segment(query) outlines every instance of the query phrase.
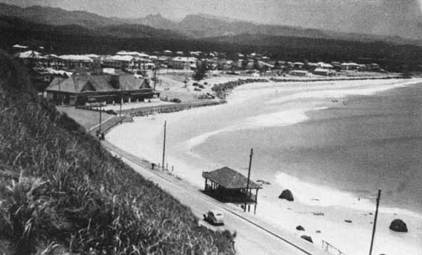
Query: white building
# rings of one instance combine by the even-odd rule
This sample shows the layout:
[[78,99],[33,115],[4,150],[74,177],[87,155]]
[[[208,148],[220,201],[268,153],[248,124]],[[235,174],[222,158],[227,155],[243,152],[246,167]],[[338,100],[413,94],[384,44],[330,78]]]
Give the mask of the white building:
[[184,69],[186,70],[195,69],[196,67],[197,58],[193,57],[173,57],[169,62],[169,66],[176,69]]

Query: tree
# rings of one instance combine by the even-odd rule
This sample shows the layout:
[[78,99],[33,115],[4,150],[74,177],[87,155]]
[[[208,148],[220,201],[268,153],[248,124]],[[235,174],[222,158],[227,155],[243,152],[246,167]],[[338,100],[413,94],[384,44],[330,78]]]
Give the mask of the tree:
[[247,59],[243,59],[241,65],[242,65],[242,69],[245,70],[247,69],[248,64],[248,60]]
[[205,61],[201,61],[197,63],[197,67],[193,75],[193,79],[197,81],[198,81],[202,80],[205,76],[206,73],[208,69],[207,62]]
[[261,67],[259,61],[256,59],[254,59],[253,65],[253,69],[261,71]]
[[279,60],[276,60],[274,66],[275,69],[281,69],[281,64],[280,66]]

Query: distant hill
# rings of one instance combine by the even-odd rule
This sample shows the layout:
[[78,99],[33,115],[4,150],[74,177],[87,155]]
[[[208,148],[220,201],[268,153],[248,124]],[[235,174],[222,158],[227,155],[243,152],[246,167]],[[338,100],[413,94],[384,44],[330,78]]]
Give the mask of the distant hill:
[[159,29],[176,30],[178,29],[178,23],[165,18],[160,14],[157,14],[153,15],[149,15],[143,18],[135,19],[127,19],[123,20],[127,23],[136,24],[141,24],[155,28]]
[[[109,25],[100,24],[96,18],[104,19],[97,15],[82,20],[77,24],[70,23],[65,25],[52,25],[45,20],[52,20],[54,15],[43,17],[43,21],[36,22],[18,15],[23,9],[18,7],[12,7],[8,16],[0,16],[0,48],[9,50],[12,45],[17,43],[35,47],[42,45],[48,51],[57,54],[81,54],[85,53],[112,54],[120,50],[129,50],[153,52],[167,50],[188,52],[193,51],[201,51],[206,52],[215,51],[224,52],[231,57],[235,57],[239,52],[247,54],[253,52],[262,53],[274,59],[280,59],[304,61],[351,61],[365,63],[377,62],[390,71],[398,71],[406,69],[418,70],[422,64],[422,48],[401,38],[393,38],[397,43],[392,43],[387,40],[377,40],[378,37],[354,34],[341,34],[328,31],[322,31],[311,29],[253,24],[241,21],[221,19],[211,16],[199,15],[191,15],[178,23],[166,19],[159,15],[154,15],[141,19],[133,19],[122,22],[110,19]],[[158,28],[139,24],[140,21],[162,27]],[[44,8],[35,7],[29,12],[44,10]],[[54,13],[55,8],[47,8],[49,13]],[[176,26],[176,29],[162,29]],[[79,12],[83,15],[90,15],[89,13]],[[91,26],[87,23],[97,24]]]
[[121,24],[90,26],[86,25],[87,22],[70,23],[62,22],[66,24],[58,25],[50,25],[49,22],[36,22],[30,19],[20,18],[12,16],[0,16],[0,33],[3,34],[3,40],[5,40],[4,35],[27,31],[29,33],[54,33],[64,35],[79,35],[102,36],[122,38],[154,38],[158,39],[162,38],[169,39],[182,39],[187,37],[171,30],[157,29],[143,25],[121,23]]
[[178,23],[164,18],[160,15],[154,15],[154,19],[148,15],[145,19],[138,19],[139,23],[157,28],[169,28],[191,37],[196,38],[202,38],[228,36],[232,36],[246,34],[254,34],[279,36],[313,38],[330,39],[366,42],[383,41],[398,44],[403,44],[422,45],[422,41],[414,40],[406,38],[402,38],[397,36],[390,36],[350,33],[341,32],[326,30],[314,29],[290,26],[258,24],[252,22],[236,20],[227,18],[204,14],[198,14],[194,15],[188,15]]
[[[37,23],[59,26],[64,25],[77,25],[88,29],[95,30],[110,26],[116,29],[106,29],[107,34],[111,30],[115,31],[108,35],[114,35],[127,38],[132,36],[137,37],[147,36],[152,38],[154,31],[149,28],[154,28],[160,30],[172,38],[181,38],[185,37],[196,38],[202,38],[228,36],[232,36],[246,34],[259,34],[279,36],[331,39],[365,42],[382,41],[399,44],[405,44],[422,45],[422,41],[407,39],[395,36],[381,36],[365,34],[345,33],[332,31],[289,26],[258,24],[251,22],[236,20],[204,14],[189,15],[179,22],[177,22],[167,19],[159,14],[151,15],[141,18],[135,19],[109,18],[83,11],[68,11],[58,8],[34,6],[25,8],[0,3],[0,16],[15,17],[28,20]],[[120,28],[126,32],[117,32],[116,28]],[[160,31],[155,32],[161,36]],[[135,25],[141,26],[136,29]],[[131,25],[127,27],[123,26]]]
[[397,45],[382,41],[357,42],[345,40],[317,38],[309,38],[286,36],[276,36],[265,34],[240,34],[242,35],[224,36],[200,39],[209,43],[225,45],[236,45],[240,48],[263,53],[271,56],[276,59],[294,60],[305,61],[303,60],[316,61],[354,61],[364,63],[377,62],[391,71],[398,71],[411,66],[418,69],[418,65],[422,64],[420,57],[422,54],[422,47],[414,45]]
[[179,24],[179,30],[195,37],[209,37],[246,34],[263,34],[276,35],[291,36],[315,38],[316,37],[320,38],[327,37],[323,32],[315,29],[305,29],[298,27],[279,26],[269,25],[261,25],[250,22],[242,21],[230,21],[221,19],[216,17],[212,17],[205,15],[187,15]]
[[30,21],[38,23],[54,25],[77,25],[85,27],[95,27],[113,25],[117,25],[124,24],[124,22],[104,17],[91,13],[83,11],[68,11],[58,8],[35,6],[24,8],[16,6],[0,3],[0,16],[12,17],[16,17],[29,20]]
[[[161,29],[157,29],[150,26],[128,22],[122,19],[108,18],[87,12],[81,11],[68,11],[58,8],[44,7],[36,6],[25,8],[0,3],[0,17],[6,17],[11,19],[16,18],[38,24],[49,25],[53,27],[61,26],[61,29],[71,26],[77,34],[85,34],[89,33],[93,35],[97,35],[112,36],[126,38],[185,38],[185,36],[173,31]],[[37,31],[41,31],[44,29],[51,29],[46,27],[38,27],[36,26],[32,28]],[[65,33],[68,31],[62,31]]]

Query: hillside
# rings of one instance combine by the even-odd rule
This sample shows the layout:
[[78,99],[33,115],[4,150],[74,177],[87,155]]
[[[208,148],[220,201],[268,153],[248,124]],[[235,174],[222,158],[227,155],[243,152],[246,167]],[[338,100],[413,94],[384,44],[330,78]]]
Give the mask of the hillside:
[[52,25],[77,25],[85,27],[95,27],[113,25],[120,25],[124,23],[123,21],[115,20],[84,11],[67,11],[60,8],[45,7],[37,6],[33,6],[26,8],[22,8],[17,6],[0,3],[0,16],[16,17],[29,20],[33,22]]
[[[301,37],[303,38],[345,40],[355,42],[368,42],[383,41],[396,44],[401,44],[422,45],[422,41],[394,36],[389,36],[366,34],[350,33],[319,29],[313,29],[294,26],[259,24],[248,21],[235,20],[228,18],[215,16],[204,14],[194,14],[188,15],[179,22],[174,21],[167,19],[159,14],[133,19],[112,17],[114,18],[105,17],[84,11],[69,11],[59,8],[35,6],[23,8],[17,6],[0,3],[0,16],[18,18],[27,20],[31,22],[47,25],[60,26],[76,25],[92,31],[100,31],[105,27],[116,27],[121,28],[125,32],[115,33],[109,33],[106,35],[128,37],[156,37],[149,32],[157,33],[161,39],[166,34],[172,38],[183,38],[188,37],[192,39],[226,36],[232,36],[246,34],[261,34],[273,36]],[[126,28],[127,24],[130,28]]]
[[402,71],[408,68],[418,70],[421,63],[419,56],[422,54],[422,47],[411,45],[397,45],[381,41],[361,42],[333,39],[309,38],[282,36],[276,36],[261,34],[241,34],[243,35],[226,36],[201,39],[205,41],[223,45],[236,45],[240,48],[248,49],[251,51],[262,52],[270,55],[276,59],[308,61],[354,61],[362,63],[366,63],[377,62],[390,71]]
[[104,150],[96,139],[86,134],[82,127],[68,117],[57,112],[54,106],[37,97],[30,83],[26,71],[12,59],[1,52],[0,57],[0,155],[0,254],[65,254],[151,254],[233,254],[231,247],[232,235],[228,232],[214,232],[198,225],[198,221],[189,209],[170,196],[153,183],[144,179],[121,161]]
[[[24,20],[26,23],[38,25],[31,27],[31,31],[41,31],[47,28],[63,33],[68,34],[68,27],[74,28],[73,33],[82,34],[86,34],[124,38],[183,38],[187,37],[172,31],[165,29],[159,29],[140,24],[132,24],[127,22],[122,19],[116,19],[104,17],[84,11],[68,11],[58,8],[34,6],[26,8],[22,8],[15,6],[0,3],[0,16],[4,20]],[[25,28],[22,26],[16,29]]]
[[[97,30],[91,30],[87,28],[75,25],[59,26],[42,25],[18,18],[0,17],[0,48],[7,49],[17,43],[34,47],[43,46],[50,52],[57,54],[83,54],[87,53],[108,54],[122,50],[148,51],[147,52],[170,50],[176,51],[180,50],[186,52],[199,50],[205,52],[215,51],[224,52],[231,56],[235,56],[238,52],[249,53],[256,52],[270,56],[274,59],[297,61],[352,61],[366,63],[377,62],[390,71],[401,71],[405,69],[417,70],[422,63],[419,57],[422,53],[422,48],[414,45],[397,45],[380,41],[368,42],[355,42],[345,40],[265,35],[267,34],[247,34],[197,39],[182,38],[178,37],[172,38],[170,33],[156,33],[153,28],[148,28],[144,31],[138,29],[138,25],[107,26]],[[134,32],[142,37],[133,38],[127,35]]]

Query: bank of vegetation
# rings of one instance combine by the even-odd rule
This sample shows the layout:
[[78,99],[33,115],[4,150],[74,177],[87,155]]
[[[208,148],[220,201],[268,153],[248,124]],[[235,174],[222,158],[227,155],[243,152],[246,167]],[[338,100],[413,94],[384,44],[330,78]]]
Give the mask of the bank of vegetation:
[[58,113],[53,105],[37,97],[24,70],[8,56],[0,52],[0,254],[165,254],[234,254],[233,245],[234,235],[228,231],[214,232],[198,224],[198,220],[189,209],[153,183],[141,177],[119,159],[108,153],[94,137],[89,136],[81,126],[65,115]]
[[233,90],[236,87],[245,84],[249,83],[264,82],[270,82],[266,79],[253,78],[255,79],[248,78],[250,79],[240,79],[223,83],[216,84],[211,88],[212,90],[216,95],[216,96],[222,100],[225,100],[229,92]]

